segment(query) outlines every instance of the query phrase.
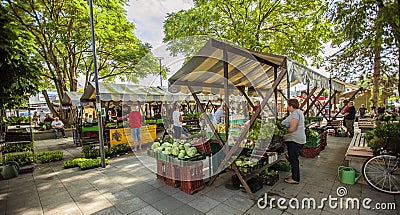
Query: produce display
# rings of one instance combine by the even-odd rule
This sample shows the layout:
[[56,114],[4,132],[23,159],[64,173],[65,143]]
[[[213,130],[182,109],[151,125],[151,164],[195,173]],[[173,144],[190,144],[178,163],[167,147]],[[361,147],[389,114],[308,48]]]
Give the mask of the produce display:
[[177,157],[180,159],[186,159],[195,157],[200,155],[200,153],[198,152],[196,147],[192,147],[189,140],[177,140],[172,143],[168,142],[162,142],[164,143],[158,142],[154,142],[151,147],[151,149],[155,152],[160,152],[163,154],[175,157]]
[[309,138],[319,137],[319,133],[316,131],[312,129],[307,128],[306,131],[306,137]]
[[225,129],[226,125],[224,124],[217,124],[215,127],[215,128],[218,134],[219,133],[225,133]]
[[63,152],[59,151],[61,150],[57,150],[55,151],[51,151],[41,152],[35,153],[36,160],[37,159],[41,161],[41,163],[48,163],[54,161],[58,161],[63,159]]
[[271,122],[265,122],[260,119],[256,119],[256,120],[252,126],[251,125],[250,131],[248,136],[253,139],[256,140],[260,139],[261,140],[267,139],[271,139],[273,135],[280,137],[283,137],[287,132],[287,127],[281,123],[281,120],[276,120],[275,123]]

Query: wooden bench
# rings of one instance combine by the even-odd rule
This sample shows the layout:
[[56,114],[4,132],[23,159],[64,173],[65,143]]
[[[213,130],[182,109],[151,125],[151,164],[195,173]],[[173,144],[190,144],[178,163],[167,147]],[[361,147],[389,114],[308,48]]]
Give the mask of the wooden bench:
[[367,143],[364,138],[364,133],[355,133],[352,139],[345,155],[345,160],[349,162],[349,166],[351,166],[357,170],[357,171],[361,171],[363,163],[368,159],[368,158],[373,156],[373,153],[370,147],[367,146]]
[[[336,134],[337,133],[339,129],[341,129],[343,125],[343,121],[341,120],[331,120],[329,121],[328,121],[326,126],[328,130],[328,134],[329,133],[333,134],[332,133]],[[335,132],[329,132],[329,130],[333,130]]]
[[362,134],[363,133],[369,130],[371,130],[376,127],[375,126],[374,119],[370,118],[362,118],[364,119],[359,119],[358,122],[358,128],[361,129]]

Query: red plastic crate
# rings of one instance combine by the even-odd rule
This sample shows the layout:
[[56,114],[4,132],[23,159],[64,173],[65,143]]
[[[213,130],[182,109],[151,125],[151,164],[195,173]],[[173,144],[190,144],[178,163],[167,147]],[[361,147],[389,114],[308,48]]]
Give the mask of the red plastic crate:
[[192,194],[198,191],[203,189],[205,186],[204,180],[202,178],[201,180],[189,181],[181,181],[180,188],[181,191],[186,192],[184,193]]
[[188,163],[190,165],[186,166],[179,166],[180,180],[183,181],[194,181],[203,179],[203,162],[201,161],[192,161]]
[[196,147],[198,151],[199,150],[203,152],[208,156],[211,155],[212,150],[211,149],[211,142],[206,140],[205,138],[202,138],[197,141],[198,142],[194,142],[190,145]]
[[316,146],[318,147],[311,147],[303,146],[301,150],[302,150],[303,155],[308,158],[314,158],[318,156],[320,151],[321,151],[321,145]]
[[165,172],[166,174],[165,179],[165,183],[170,186],[175,187],[179,187],[180,183],[179,179],[180,177],[180,167],[172,164],[170,163],[166,163],[165,166]]
[[165,168],[166,162],[164,161],[158,160],[156,162],[156,166],[157,172],[156,174],[157,178],[163,181],[165,181],[166,172]]

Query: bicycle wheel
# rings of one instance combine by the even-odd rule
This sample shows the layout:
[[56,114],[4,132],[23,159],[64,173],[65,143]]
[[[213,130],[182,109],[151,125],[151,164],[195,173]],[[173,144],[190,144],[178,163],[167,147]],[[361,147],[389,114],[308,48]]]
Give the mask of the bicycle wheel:
[[391,155],[378,155],[370,158],[363,164],[362,171],[364,177],[368,184],[374,188],[382,192],[392,194],[400,194],[400,168],[399,170],[400,164],[399,165],[400,159],[395,156]]

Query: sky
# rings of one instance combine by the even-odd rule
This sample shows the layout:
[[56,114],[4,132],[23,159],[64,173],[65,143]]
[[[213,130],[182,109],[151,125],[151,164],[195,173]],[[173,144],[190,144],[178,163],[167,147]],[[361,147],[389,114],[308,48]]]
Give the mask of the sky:
[[[180,56],[172,58],[165,49],[165,46],[162,41],[164,37],[163,28],[164,20],[168,13],[175,12],[193,7],[193,0],[130,0],[127,7],[125,7],[127,14],[127,18],[135,24],[136,28],[134,32],[137,37],[144,43],[146,42],[151,44],[153,48],[152,51],[154,56],[159,57],[163,57],[161,63],[169,68],[171,72],[168,76],[170,76],[182,66],[184,58]],[[146,78],[139,80],[139,84],[144,85],[149,85],[160,86],[160,80],[159,76],[150,76]],[[167,80],[163,80],[163,86],[167,85]]]
[[[184,59],[182,56],[174,57],[169,56],[168,51],[166,51],[165,46],[162,41],[164,37],[163,28],[163,23],[168,13],[175,12],[193,7],[193,0],[130,0],[128,4],[125,8],[127,12],[127,16],[128,20],[133,22],[136,26],[134,33],[142,42],[146,42],[151,44],[153,48],[152,51],[154,56],[159,57],[163,57],[162,65],[167,66],[171,71],[167,78],[168,78],[175,72],[181,68]],[[139,84],[144,85],[160,86],[160,77],[158,76],[149,76],[146,78],[139,80]],[[326,55],[331,55],[333,51],[329,44],[326,44],[325,51]],[[329,77],[329,73],[326,72],[321,68],[317,70],[324,75]],[[167,79],[162,81],[164,87],[168,84]],[[316,70],[318,69],[314,68],[312,69]]]

